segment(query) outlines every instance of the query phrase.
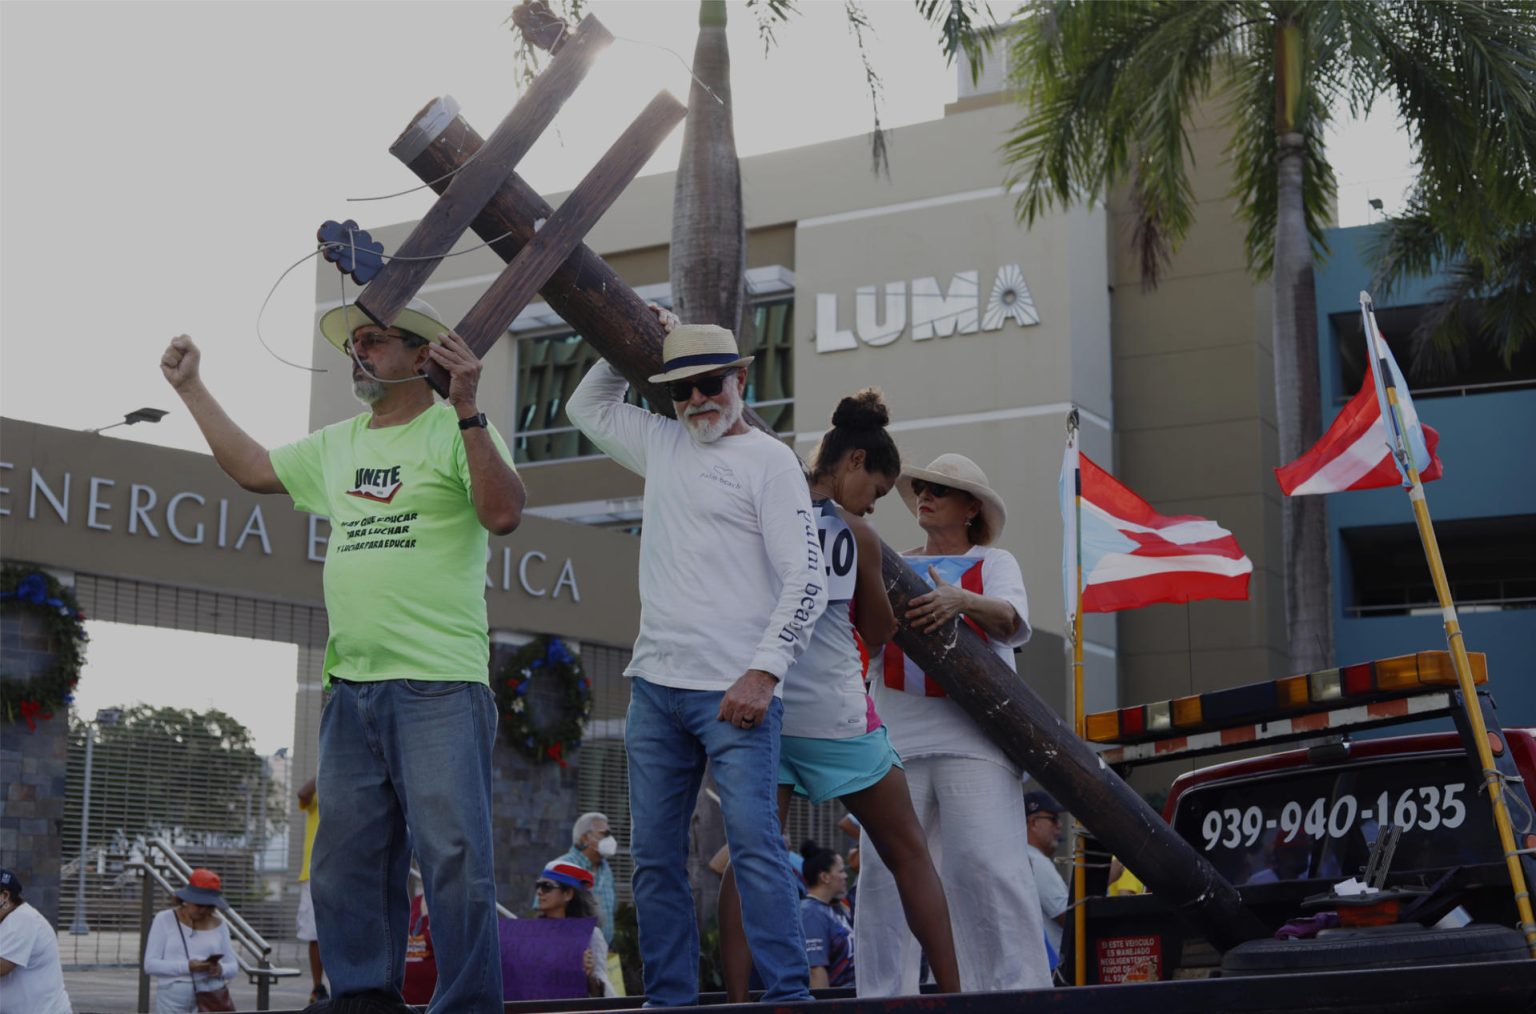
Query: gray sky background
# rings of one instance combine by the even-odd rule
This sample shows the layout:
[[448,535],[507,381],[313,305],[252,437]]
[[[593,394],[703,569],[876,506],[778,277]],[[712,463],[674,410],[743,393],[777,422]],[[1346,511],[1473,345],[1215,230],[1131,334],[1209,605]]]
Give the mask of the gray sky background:
[[[78,429],[105,426],[142,405],[172,410],[160,425],[124,427],[103,435],[204,451],[198,431],[158,372],[158,357],[170,336],[186,331],[204,348],[204,375],[233,417],[268,446],[295,439],[306,430],[308,374],[274,360],[257,342],[256,312],[284,269],[314,249],[314,230],[326,219],[356,218],[365,228],[420,218],[432,201],[426,190],[387,201],[348,203],[345,199],[394,193],[419,183],[386,150],[420,106],[449,93],[484,135],[516,101],[515,41],[505,21],[513,2],[23,2],[0,2],[0,410],[7,417]],[[293,647],[95,623],[79,701],[82,713],[136,699],[192,707],[218,706],[246,720],[266,753],[292,739]],[[765,57],[749,11],[730,7],[735,125],[742,156],[868,132],[872,118],[857,53],[838,0],[801,0],[799,17],[777,29],[778,45]],[[698,4],[629,0],[589,4],[617,39],[518,170],[545,192],[570,189],[659,88],[686,100]],[[867,0],[873,61],[884,80],[883,122],[890,127],[937,118],[955,95],[955,76],[910,0]],[[1395,208],[1411,175],[1410,152],[1390,116],[1342,128],[1329,146],[1341,179],[1340,224],[1365,223],[1369,196]],[[313,264],[290,273],[262,316],[261,334],[285,358],[304,361],[313,324]],[[648,174],[676,167],[681,128],[646,168]]]

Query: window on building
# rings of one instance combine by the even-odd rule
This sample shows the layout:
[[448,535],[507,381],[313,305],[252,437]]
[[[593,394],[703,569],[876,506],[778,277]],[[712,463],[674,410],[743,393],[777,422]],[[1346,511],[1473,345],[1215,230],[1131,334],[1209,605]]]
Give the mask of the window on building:
[[[570,423],[565,413],[566,401],[599,355],[579,334],[566,330],[517,340],[517,395],[513,454],[518,464],[575,459],[597,455],[601,452]],[[755,303],[749,307],[752,352],[757,358],[748,371],[747,401],[778,434],[793,432],[793,300],[781,299]],[[632,388],[626,398],[631,404],[645,404]]]
[[[1376,309],[1376,319],[1415,398],[1460,396],[1496,391],[1536,387],[1536,343],[1527,342],[1508,367],[1487,343],[1474,338],[1444,358],[1434,355],[1414,356],[1412,334],[1432,306],[1428,305]],[[1364,379],[1366,354],[1360,312],[1354,311],[1329,315],[1343,386],[1336,399],[1341,404],[1358,391]]]
[[[1439,522],[1434,526],[1453,598],[1461,612],[1536,608],[1536,514]],[[1351,578],[1352,596],[1345,610],[1352,616],[1406,615],[1438,612],[1439,606],[1415,525],[1403,524],[1346,529],[1341,532]]]

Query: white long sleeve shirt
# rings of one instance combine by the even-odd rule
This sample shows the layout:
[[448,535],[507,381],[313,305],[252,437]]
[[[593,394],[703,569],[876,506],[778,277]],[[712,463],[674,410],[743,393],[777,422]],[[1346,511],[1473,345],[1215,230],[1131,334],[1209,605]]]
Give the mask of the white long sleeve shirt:
[[[159,911],[152,921],[145,949],[143,968],[146,973],[155,977],[162,987],[178,980],[193,981],[196,988],[202,990],[215,989],[238,973],[238,966],[227,924],[221,917],[214,928],[198,930],[182,925],[179,933],[174,907]],[[214,954],[222,954],[219,975],[200,973],[194,978],[188,968],[189,960],[204,961]]]
[[639,634],[626,675],[673,688],[725,691],[748,669],[763,670],[781,679],[804,648],[827,600],[817,526],[800,462],[788,447],[757,429],[701,445],[681,423],[622,402],[628,382],[604,360],[591,368],[567,404],[568,418],[613,460],[646,478],[639,574],[641,613]]

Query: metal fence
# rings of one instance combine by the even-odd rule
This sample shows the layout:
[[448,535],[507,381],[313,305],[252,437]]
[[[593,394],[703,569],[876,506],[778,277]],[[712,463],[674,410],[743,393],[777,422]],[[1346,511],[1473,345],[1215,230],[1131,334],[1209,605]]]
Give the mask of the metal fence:
[[[72,715],[61,853],[65,861],[59,924],[62,961],[71,968],[137,965],[140,884],[130,865],[145,858],[149,839],[161,837],[194,866],[207,866],[222,875],[226,897],[254,929],[275,944],[274,960],[288,964],[300,960],[302,948],[293,939],[297,894],[294,885],[303,817],[289,827],[294,787],[287,756],[258,756],[227,715],[142,707],[104,712],[91,721]],[[612,860],[619,902],[631,901],[630,815],[623,735],[630,685],[622,674],[628,650],[586,644],[580,653],[593,690],[593,710],[578,761],[577,812],[605,812],[624,847]],[[844,812],[837,803],[813,807],[796,798],[785,830],[793,847],[809,836],[824,845],[841,847],[843,839],[835,824]]]
[[150,839],[163,838],[194,866],[206,866],[221,874],[226,898],[262,935],[277,938],[292,935],[293,906],[283,890],[288,873],[286,765],[283,758],[259,757],[230,716],[142,706],[103,713],[90,722],[72,715],[62,842],[63,868],[60,917],[61,958],[67,966],[137,965],[140,883],[131,866],[147,857]]

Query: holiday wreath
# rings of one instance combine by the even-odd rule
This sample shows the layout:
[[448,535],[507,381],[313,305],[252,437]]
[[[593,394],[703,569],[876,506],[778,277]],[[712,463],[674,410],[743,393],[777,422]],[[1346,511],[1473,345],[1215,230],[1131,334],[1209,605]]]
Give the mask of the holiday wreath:
[[47,645],[52,657],[46,668],[31,675],[0,672],[0,717],[7,721],[24,720],[35,732],[37,719],[51,719],[55,710],[65,708],[71,702],[84,660],[84,645],[88,637],[83,625],[84,617],[72,592],[47,574],[32,568],[6,564],[0,572],[0,609],[33,614],[41,620],[40,640]]
[[[535,761],[554,760],[563,768],[567,765],[564,753],[580,744],[591,709],[590,683],[584,676],[580,661],[558,637],[541,635],[514,650],[500,665],[495,666],[491,679],[503,730],[510,742]],[[541,692],[540,700],[558,700],[559,714],[549,721],[536,721],[529,704],[529,691],[536,681],[543,687],[548,680],[557,691],[547,696]],[[539,718],[546,717],[541,706]]]

